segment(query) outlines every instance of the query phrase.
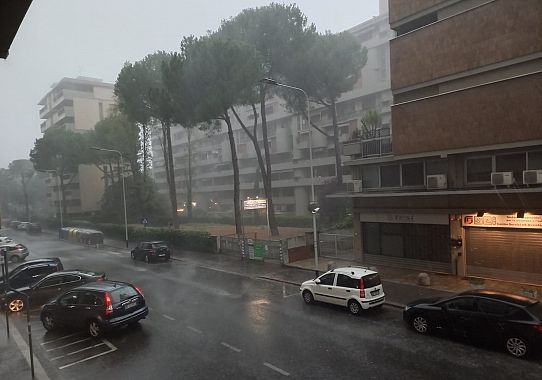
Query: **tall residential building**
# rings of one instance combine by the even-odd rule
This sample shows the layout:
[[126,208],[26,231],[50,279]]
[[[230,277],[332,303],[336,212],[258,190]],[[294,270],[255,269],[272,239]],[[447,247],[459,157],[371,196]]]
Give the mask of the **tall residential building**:
[[[114,86],[99,79],[83,77],[74,78],[62,78],[59,82],[52,85],[50,91],[43,97],[39,103],[42,107],[39,112],[40,118],[45,120],[41,123],[41,132],[45,133],[54,129],[63,129],[81,133],[87,132],[94,129],[95,124],[107,116],[115,103],[113,90]],[[66,188],[66,204],[68,214],[77,214],[100,210],[100,203],[104,190],[104,185],[101,172],[92,165],[80,165],[78,172],[72,181]],[[48,196],[54,211],[58,208],[56,179],[51,176],[47,181],[49,187]],[[72,176],[66,175],[68,181]]]
[[[306,214],[310,196],[310,170],[308,136],[308,125],[303,118],[286,110],[282,99],[275,97],[267,101],[268,138],[271,151],[273,199],[277,213],[285,213],[299,215]],[[368,48],[368,62],[362,70],[361,77],[353,90],[344,94],[337,103],[340,131],[340,142],[347,141],[360,124],[360,118],[371,109],[382,115],[383,134],[390,133],[390,106],[392,101],[389,72],[389,40],[393,35],[388,23],[387,13],[349,29],[349,32],[358,37],[362,45]],[[191,135],[192,155],[193,196],[197,206],[209,211],[231,208],[233,204],[233,176],[230,149],[225,126],[219,132],[209,136],[198,130],[194,130]],[[258,169],[256,155],[252,142],[232,116],[240,170],[241,198],[263,194],[263,186]],[[313,158],[315,182],[317,188],[334,179],[336,173],[334,141],[317,131],[313,131]],[[182,206],[186,199],[188,144],[187,131],[177,126],[172,133],[174,150],[178,204]],[[167,186],[159,133],[152,138],[154,176],[160,191],[167,195]],[[311,120],[331,135],[332,120],[330,112],[321,106],[313,105]],[[252,108],[239,108],[240,116],[247,126],[253,126]],[[261,145],[262,133],[260,128],[258,135]],[[351,179],[346,171],[344,181]]]
[[397,36],[390,41],[392,103],[393,146],[389,154],[364,155],[364,139],[351,142],[344,148],[351,153],[346,165],[354,170],[355,191],[345,195],[353,199],[356,252],[364,263],[396,266],[542,285],[542,2],[538,0],[511,1],[507,0],[389,0],[389,22]]

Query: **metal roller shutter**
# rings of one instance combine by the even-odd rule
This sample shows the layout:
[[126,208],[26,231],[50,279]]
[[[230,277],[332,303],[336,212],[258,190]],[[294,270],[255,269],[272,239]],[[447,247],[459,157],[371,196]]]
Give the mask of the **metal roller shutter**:
[[468,228],[466,232],[466,245],[467,275],[472,276],[535,284],[542,284],[542,231],[502,229]]

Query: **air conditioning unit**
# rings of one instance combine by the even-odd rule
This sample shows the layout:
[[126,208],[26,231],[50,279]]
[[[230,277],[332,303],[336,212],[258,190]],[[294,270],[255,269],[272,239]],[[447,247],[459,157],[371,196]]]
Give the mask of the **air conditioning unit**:
[[446,189],[447,187],[447,176],[444,174],[439,174],[437,175],[428,175],[426,179],[426,185],[427,189]]
[[353,192],[362,192],[362,181],[360,180],[354,180],[352,181],[353,187]]
[[496,186],[505,185],[511,185],[514,183],[514,179],[513,172],[492,172],[491,175],[491,184]]
[[526,184],[542,184],[542,170],[527,170],[523,171],[523,183]]

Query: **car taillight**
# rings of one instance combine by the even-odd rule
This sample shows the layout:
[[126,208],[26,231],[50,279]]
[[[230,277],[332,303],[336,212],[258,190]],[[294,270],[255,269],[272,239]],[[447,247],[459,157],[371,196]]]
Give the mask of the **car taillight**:
[[135,289],[143,298],[144,296],[142,292],[138,287],[134,286]]
[[537,332],[542,333],[542,325],[536,325],[534,326],[533,326]]
[[155,255],[155,251],[153,248],[150,252],[151,255]]
[[95,280],[97,281],[104,281],[105,279],[105,275],[102,275]]
[[110,293],[105,293],[105,297],[106,313],[105,311],[106,316],[112,313],[113,311],[113,307],[111,298],[109,294]]
[[16,247],[18,249],[24,249],[24,246],[20,245],[22,244],[17,244]]
[[360,298],[365,298],[365,294],[364,283],[363,278],[360,278]]

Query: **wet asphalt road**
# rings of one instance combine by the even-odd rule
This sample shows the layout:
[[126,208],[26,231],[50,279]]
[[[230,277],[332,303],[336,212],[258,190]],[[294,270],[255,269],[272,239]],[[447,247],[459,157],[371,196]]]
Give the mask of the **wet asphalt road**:
[[[106,272],[108,278],[132,282],[143,290],[150,308],[149,317],[136,328],[124,328],[113,332],[100,340],[92,340],[76,331],[58,331],[46,333],[38,319],[38,312],[31,313],[35,354],[51,379],[278,379],[287,377],[301,379],[399,379],[404,378],[427,379],[540,379],[542,371],[542,360],[517,360],[495,350],[473,346],[446,338],[419,336],[404,326],[400,310],[386,307],[356,317],[348,314],[344,308],[320,304],[304,305],[296,286],[246,277],[201,266],[192,261],[149,264],[133,262],[124,254],[94,249],[59,241],[52,235],[31,236],[8,230],[10,235],[29,247],[31,255],[28,259],[60,256],[66,269],[78,268]],[[11,320],[25,337],[26,332],[25,314],[11,316]]]

